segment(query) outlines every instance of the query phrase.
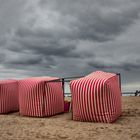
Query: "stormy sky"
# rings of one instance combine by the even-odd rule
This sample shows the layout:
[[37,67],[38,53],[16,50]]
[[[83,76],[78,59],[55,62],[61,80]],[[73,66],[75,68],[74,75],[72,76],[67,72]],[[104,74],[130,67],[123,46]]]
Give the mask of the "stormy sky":
[[97,70],[121,73],[122,79],[122,91],[135,91],[136,89],[140,90],[140,0],[0,0],[0,79],[15,78],[21,78],[33,76],[55,76],[60,77],[85,75]]

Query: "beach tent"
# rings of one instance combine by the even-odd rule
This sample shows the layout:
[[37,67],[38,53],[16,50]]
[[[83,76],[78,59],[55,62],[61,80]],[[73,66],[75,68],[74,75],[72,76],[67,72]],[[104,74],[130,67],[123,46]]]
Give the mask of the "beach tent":
[[33,77],[35,78],[31,78],[20,80],[19,81],[19,107],[20,113],[21,115],[32,116],[42,117],[47,116],[51,116],[60,113],[64,111],[64,99],[62,87],[62,83],[60,82],[51,82],[49,81],[55,80],[59,80],[58,78],[48,77]]
[[18,98],[18,82],[15,80],[0,80],[0,114],[7,113],[14,111],[18,111],[19,107]]
[[107,123],[115,121],[121,114],[121,92],[120,90],[118,78],[116,74],[112,73],[108,73],[100,71],[96,71],[82,78],[77,79],[70,82],[70,87],[72,95],[72,112],[73,120],[84,121],[104,122],[108,122]]

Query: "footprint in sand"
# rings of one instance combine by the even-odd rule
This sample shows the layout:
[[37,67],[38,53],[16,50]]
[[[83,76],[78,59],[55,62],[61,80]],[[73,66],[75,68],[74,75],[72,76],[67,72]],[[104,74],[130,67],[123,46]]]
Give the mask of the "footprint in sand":
[[138,139],[140,139],[140,134],[134,133],[136,134],[132,134],[131,136],[132,140],[133,138]]
[[69,136],[63,135],[56,135],[61,139],[67,139],[68,137]]

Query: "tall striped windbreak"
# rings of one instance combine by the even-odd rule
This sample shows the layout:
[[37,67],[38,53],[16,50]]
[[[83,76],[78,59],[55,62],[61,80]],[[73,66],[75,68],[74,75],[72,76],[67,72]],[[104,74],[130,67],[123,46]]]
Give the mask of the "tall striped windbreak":
[[72,94],[72,100],[73,120],[86,121],[105,122],[112,122],[116,120],[121,114],[121,94],[119,85],[119,81],[117,75],[112,73],[108,73],[100,71],[96,71],[82,78],[74,80],[70,82],[70,86]]
[[1,80],[0,83],[0,114],[5,113],[11,112],[14,111],[18,111],[19,107],[18,98],[18,82],[15,80]]
[[59,78],[47,77],[34,77],[36,78],[31,78],[20,80],[19,81],[19,95],[20,113],[21,115],[34,116],[42,117],[47,116],[51,116],[60,113],[64,111],[64,100],[62,88],[62,83],[60,82],[49,82],[52,80],[56,80]]

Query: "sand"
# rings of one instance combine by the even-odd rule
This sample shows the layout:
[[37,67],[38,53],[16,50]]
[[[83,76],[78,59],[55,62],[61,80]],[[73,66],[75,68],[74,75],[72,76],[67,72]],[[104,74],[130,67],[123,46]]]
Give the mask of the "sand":
[[52,117],[46,118],[38,118],[19,116],[18,112],[5,115],[0,115],[0,140],[64,140],[62,139],[71,140],[94,140],[92,139],[101,140],[121,140],[119,139],[126,140],[140,140],[140,97],[122,97],[123,107],[123,113],[121,117],[114,123],[112,124],[98,123],[80,122],[72,121],[71,118],[71,113],[66,113]]

